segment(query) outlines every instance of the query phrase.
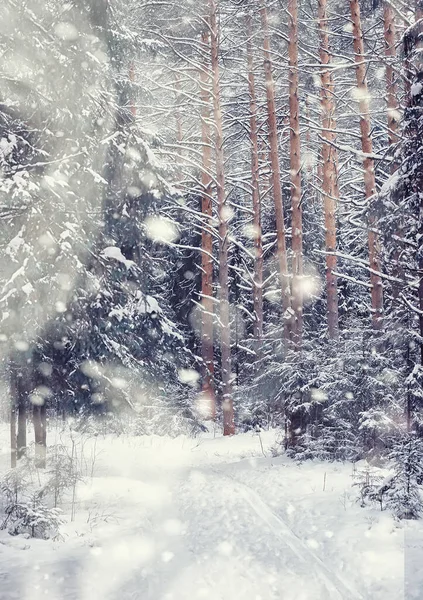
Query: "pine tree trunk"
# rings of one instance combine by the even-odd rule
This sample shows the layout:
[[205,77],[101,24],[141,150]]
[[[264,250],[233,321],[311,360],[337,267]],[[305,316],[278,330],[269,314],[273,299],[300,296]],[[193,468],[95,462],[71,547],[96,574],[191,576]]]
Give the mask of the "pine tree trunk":
[[[388,142],[390,147],[398,142],[400,138],[398,134],[398,97],[396,80],[394,68],[394,64],[396,57],[396,39],[395,14],[392,6],[389,2],[385,1],[383,14],[384,20],[384,30],[386,69],[385,75],[386,79],[387,106]],[[403,236],[401,230],[398,230],[398,240],[397,247],[393,256],[393,261],[395,265],[394,275],[398,280],[403,277],[400,260],[402,245],[400,241]],[[401,285],[397,282],[392,282],[392,294],[394,302],[397,302],[401,291]],[[396,171],[397,165],[393,159],[394,152],[391,152],[392,161],[390,169],[392,174]]]
[[[201,208],[203,217],[201,265],[202,269],[201,301],[202,305],[202,333],[201,350],[203,363],[202,388],[205,414],[214,421],[216,413],[214,383],[213,323],[214,319],[213,290],[213,271],[212,206],[211,146],[210,123],[210,79],[208,63],[204,61],[200,71],[200,88],[202,107],[201,121],[202,133],[202,204]],[[209,33],[205,30],[202,34],[202,42],[205,52],[209,52],[210,46]]]
[[[421,119],[422,93],[411,94],[411,84],[423,81],[423,62],[421,58],[421,51],[423,31],[423,0],[416,0],[415,9],[415,15],[416,23],[404,41],[404,50],[406,78],[409,83],[408,92],[406,99],[406,112],[405,117],[409,122],[408,129],[417,140],[416,149],[420,150],[421,130]],[[419,277],[418,293],[419,321],[419,330],[420,338],[423,339],[423,254],[422,250],[423,228],[423,198],[421,193],[422,179],[420,165],[421,159],[416,156],[413,171],[409,176],[414,194],[419,192],[419,210],[417,248],[417,261]],[[420,343],[420,363],[423,368],[423,343]]]
[[223,128],[220,93],[219,66],[218,54],[219,50],[219,37],[217,21],[217,0],[210,0],[211,57],[213,90],[213,98],[214,116],[216,133],[215,137],[216,159],[216,177],[219,225],[219,259],[220,311],[221,364],[222,368],[222,400],[224,435],[231,435],[235,434],[231,376],[230,320],[229,309],[229,281],[228,258],[228,209],[226,201],[223,142]]
[[[313,179],[313,173],[312,148],[312,141],[310,123],[310,105],[309,94],[307,94],[305,98],[305,118],[307,126],[306,133],[306,159],[307,181],[311,183]],[[310,200],[312,195],[310,192]]]
[[350,0],[350,6],[353,25],[353,38],[356,68],[356,74],[359,102],[360,124],[362,152],[366,156],[363,160],[365,195],[369,202],[368,237],[371,290],[372,322],[374,329],[381,329],[383,325],[383,288],[381,279],[380,246],[377,231],[377,217],[375,211],[375,200],[376,188],[371,131],[369,97],[366,75],[366,66],[359,4],[358,0]]
[[9,361],[10,390],[10,435],[11,457],[11,468],[15,468],[17,463],[17,434],[16,430],[17,422],[17,390],[16,371],[13,366],[12,361]]
[[252,43],[252,24],[251,14],[249,13],[246,18],[247,44],[248,77],[250,101],[250,129],[251,151],[252,189],[253,219],[254,253],[254,280],[253,285],[254,327],[254,336],[256,343],[256,349],[259,353],[263,332],[263,295],[262,291],[263,275],[263,256],[261,222],[261,205],[259,181],[259,157],[258,142],[257,109]]
[[17,400],[18,418],[17,441],[17,458],[20,459],[26,454],[27,444],[27,433],[26,429],[27,425],[27,400],[23,382],[23,374],[18,373],[17,378]]
[[294,344],[294,348],[299,349],[301,345],[303,324],[303,294],[302,287],[303,265],[302,232],[301,183],[301,164],[299,119],[298,60],[298,0],[288,0],[288,15],[289,37],[288,49],[289,71],[289,104],[290,126],[290,168],[291,190],[292,220],[292,251],[293,255],[292,262],[292,307],[294,311],[295,319],[293,326],[292,337]]
[[[175,99],[176,103],[175,114],[177,141],[180,144],[182,144],[183,138],[183,131],[181,115],[179,105],[180,107],[180,96],[181,88],[180,84],[179,73],[175,73]],[[200,77],[202,73],[202,69],[200,75]]]
[[328,331],[329,338],[337,339],[339,334],[338,323],[338,299],[336,269],[337,261],[336,254],[336,218],[335,214],[338,199],[337,176],[337,152],[333,144],[335,137],[335,105],[333,76],[330,70],[331,56],[329,40],[327,9],[327,0],[318,0],[318,18],[320,41],[321,83],[322,133],[323,142],[322,147],[322,187],[325,222],[326,276]]
[[46,468],[46,407],[44,403],[42,406],[34,405],[33,408],[33,420],[35,444],[35,463],[38,468]]
[[415,28],[416,32],[416,42],[415,69],[415,73],[417,72],[421,73],[423,70],[423,60],[422,56],[423,38],[423,0],[416,0],[415,17],[416,22],[418,22]]
[[275,212],[277,233],[277,245],[279,268],[279,272],[282,294],[282,304],[284,316],[284,337],[286,341],[289,340],[292,320],[290,290],[288,269],[283,205],[280,168],[278,152],[278,142],[275,95],[275,89],[272,70],[267,10],[265,0],[261,0],[260,11],[263,31],[264,59],[264,65],[266,89],[268,118],[271,171],[271,175],[275,208]]
[[[396,40],[395,17],[393,9],[389,2],[384,1],[384,28],[385,50],[385,55],[387,63],[386,68],[387,107],[388,135],[389,146],[395,144],[398,140],[398,105],[396,83],[394,67],[394,63],[396,56]],[[395,171],[395,165],[393,161],[391,172]]]
[[26,453],[27,445],[27,434],[26,430],[27,420],[27,391],[29,383],[28,378],[28,366],[26,362],[26,357],[24,353],[17,353],[9,359],[10,379],[11,413],[11,462],[12,466],[16,466],[16,461],[23,457]]

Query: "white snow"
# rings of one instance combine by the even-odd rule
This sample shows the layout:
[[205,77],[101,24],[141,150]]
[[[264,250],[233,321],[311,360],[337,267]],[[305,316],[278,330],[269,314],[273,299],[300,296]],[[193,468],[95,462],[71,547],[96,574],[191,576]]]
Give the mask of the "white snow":
[[161,314],[162,311],[158,303],[157,299],[152,296],[148,295],[144,295],[139,301],[137,306],[139,314],[153,314],[151,313]]
[[15,135],[9,134],[6,139],[5,137],[0,138],[0,165],[5,163],[7,158],[13,151],[17,146],[17,139]]
[[22,247],[26,245],[23,236],[23,231],[24,233],[23,227],[19,232],[8,244],[5,250],[6,254],[15,260],[17,254]]
[[[91,438],[73,434],[84,477],[76,487],[75,519],[71,522],[71,497],[66,497],[61,506],[67,522],[60,529],[65,541],[45,541],[12,536],[0,530],[0,597],[4,600],[113,600],[193,600],[202,598],[218,600],[338,600],[344,599],[383,600],[421,599],[423,577],[421,566],[423,558],[422,523],[397,524],[387,512],[360,507],[355,500],[356,490],[351,487],[352,466],[348,464],[309,462],[299,465],[284,457],[273,458],[270,450],[275,442],[275,431],[259,434],[240,434],[232,438],[213,437],[212,432],[195,439],[186,438],[110,436]],[[0,476],[8,467],[9,455],[7,425],[0,427]],[[67,433],[56,441],[72,444]],[[51,444],[55,435],[54,430],[48,432]],[[407,551],[413,547],[413,560]]]
[[412,96],[418,96],[421,92],[423,88],[423,83],[421,82],[416,82],[411,85],[411,89],[410,91]]
[[104,248],[101,254],[106,258],[113,259],[123,264],[128,268],[129,268],[135,265],[134,261],[126,259],[121,250],[121,249],[115,246],[111,246]]

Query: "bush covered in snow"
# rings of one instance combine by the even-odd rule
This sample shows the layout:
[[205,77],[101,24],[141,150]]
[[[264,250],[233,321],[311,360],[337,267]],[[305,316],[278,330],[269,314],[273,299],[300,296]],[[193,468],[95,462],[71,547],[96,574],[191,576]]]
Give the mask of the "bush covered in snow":
[[418,519],[423,513],[423,443],[413,434],[407,434],[393,442],[392,449],[389,454],[389,460],[387,465],[390,469],[389,474],[384,476],[382,470],[373,468],[369,465],[362,469],[355,472],[353,485],[358,486],[360,497],[360,502],[363,507],[370,503],[377,503],[381,510],[390,510],[397,519]]
[[64,445],[60,444],[50,448],[48,456],[48,469],[39,470],[33,452],[33,447],[27,448],[27,453],[18,463],[16,467],[6,472],[0,482],[0,528],[6,530],[12,535],[24,535],[43,539],[56,538],[60,537],[59,529],[63,521],[61,510],[58,505],[63,499],[65,492],[73,488],[81,477],[77,455]]
[[61,511],[59,508],[49,507],[42,501],[42,495],[39,493],[33,493],[28,501],[15,503],[7,506],[6,511],[6,517],[2,524],[2,528],[6,528],[11,535],[26,534],[32,537],[44,539],[57,538],[59,535],[59,527],[64,522],[61,516]]

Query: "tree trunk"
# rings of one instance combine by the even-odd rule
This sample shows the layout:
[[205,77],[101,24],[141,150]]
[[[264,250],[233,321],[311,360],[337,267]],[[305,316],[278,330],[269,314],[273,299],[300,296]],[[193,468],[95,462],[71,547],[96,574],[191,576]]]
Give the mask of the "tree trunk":
[[275,212],[277,233],[277,247],[279,267],[279,272],[282,294],[282,301],[284,325],[284,336],[285,340],[289,340],[292,317],[289,279],[286,246],[286,242],[280,168],[278,153],[278,141],[275,96],[275,89],[272,70],[267,10],[265,0],[261,0],[260,11],[263,31],[264,59],[264,65],[266,89],[269,136],[271,168],[271,175],[275,208]]
[[338,200],[337,175],[337,152],[333,144],[335,137],[335,105],[333,76],[330,70],[331,56],[329,40],[327,9],[327,0],[318,0],[318,19],[320,39],[321,87],[322,135],[323,140],[322,149],[322,188],[325,222],[326,276],[327,304],[328,334],[330,339],[337,339],[339,334],[338,323],[338,301],[336,269],[337,261],[336,254],[336,218],[335,214]]
[[[396,39],[395,16],[394,10],[391,4],[385,0],[383,17],[384,19],[384,32],[385,46],[386,68],[385,74],[386,80],[387,104],[388,142],[391,147],[398,142],[400,138],[398,134],[398,96],[394,65],[396,57]],[[393,259],[395,266],[394,275],[398,280],[403,277],[400,261],[402,246],[401,240],[403,236],[402,232],[399,228],[397,247],[393,255]],[[398,282],[392,282],[392,296],[395,303],[397,302],[401,291],[401,284]],[[390,170],[392,174],[398,169],[393,156],[395,152],[391,152],[391,163]]]
[[228,240],[228,209],[226,201],[223,142],[223,128],[221,107],[218,57],[219,47],[219,38],[217,20],[217,0],[210,0],[211,57],[213,90],[213,98],[214,116],[216,133],[215,137],[216,159],[216,177],[219,225],[219,273],[220,295],[220,328],[221,350],[222,380],[222,400],[224,435],[231,435],[235,434],[231,376],[230,325],[229,302]]
[[[10,378],[11,412],[11,459],[12,465],[26,454],[27,444],[27,434],[26,430],[27,420],[27,399],[28,395],[27,391],[30,385],[28,369],[28,365],[26,361],[26,354],[19,352],[9,358]],[[17,423],[17,431],[16,428],[16,421]]]
[[358,0],[350,0],[350,6],[353,25],[353,38],[356,68],[356,74],[359,102],[360,124],[362,151],[365,157],[363,161],[365,191],[365,195],[369,202],[368,237],[371,290],[372,322],[374,329],[381,329],[383,325],[383,288],[381,279],[380,246],[376,229],[377,223],[377,218],[375,210],[375,199],[376,189],[371,131],[369,104],[369,96],[366,75],[366,68],[363,38],[361,24],[360,9]]
[[257,108],[252,43],[252,22],[251,15],[249,12],[246,17],[247,45],[248,76],[250,103],[250,129],[251,151],[252,189],[253,219],[254,259],[253,305],[254,307],[254,336],[256,343],[256,351],[259,352],[263,333],[263,292],[262,288],[263,280],[263,256],[261,222],[261,204],[259,182],[259,156],[258,141]]
[[18,418],[17,441],[17,459],[21,458],[26,454],[27,444],[27,433],[26,429],[27,421],[27,396],[24,389],[23,374],[18,372],[17,379],[17,398]]
[[41,405],[33,405],[33,420],[35,444],[35,463],[38,468],[46,468],[46,408],[45,403]]
[[16,371],[11,361],[9,361],[10,389],[10,435],[11,457],[11,468],[15,468],[17,463],[17,434],[16,430],[17,420],[17,390]]
[[299,349],[301,345],[303,324],[303,294],[302,287],[303,265],[302,234],[301,182],[301,164],[300,143],[298,83],[299,79],[298,70],[298,0],[288,0],[288,9],[289,40],[288,47],[289,71],[289,104],[290,126],[290,168],[291,190],[292,220],[292,250],[293,254],[292,263],[292,307],[294,311],[295,319],[293,326],[292,337],[294,344],[294,348]]
[[415,19],[418,23],[416,27],[416,46],[415,65],[415,69],[414,74],[423,72],[423,60],[422,55],[423,39],[423,0],[416,0]]
[[[387,63],[386,68],[387,107],[388,135],[389,146],[395,144],[398,140],[398,108],[397,93],[394,67],[394,63],[396,56],[396,41],[395,18],[393,9],[390,3],[385,1],[384,6],[384,28],[385,50],[385,55]],[[391,171],[395,171],[395,165],[393,161]]]
[[[419,210],[417,248],[417,261],[419,278],[418,293],[419,321],[419,330],[420,338],[423,339],[423,254],[422,250],[423,228],[423,199],[420,191],[422,186],[422,177],[421,160],[418,155],[421,148],[420,140],[422,136],[421,125],[421,108],[423,104],[421,91],[415,94],[411,94],[411,84],[423,81],[423,62],[420,54],[423,29],[423,0],[416,0],[415,9],[416,24],[409,30],[408,35],[403,39],[406,75],[406,79],[410,84],[406,100],[405,123],[406,121],[405,134],[415,139],[416,143],[411,146],[410,151],[416,154],[409,177],[413,194],[418,194],[419,200]],[[423,343],[420,343],[420,363],[423,368]]]
[[[309,96],[308,93],[305,97],[305,120],[307,125],[306,134],[306,144],[305,163],[307,174],[307,182],[312,184],[313,178],[313,171],[312,148],[312,140],[310,124],[310,103]],[[311,198],[312,192],[311,190],[310,198],[314,204],[314,200]]]
[[[202,234],[202,251],[201,256],[202,278],[201,292],[202,314],[202,329],[201,350],[203,363],[202,388],[205,414],[214,421],[216,415],[214,381],[214,363],[213,340],[214,313],[213,296],[213,272],[212,205],[211,146],[210,123],[210,77],[208,65],[206,59],[200,69],[200,88],[202,107],[201,121],[202,133],[202,204],[201,208],[203,217]],[[209,33],[205,30],[202,34],[202,43],[204,47],[204,52],[209,52],[210,46]]]

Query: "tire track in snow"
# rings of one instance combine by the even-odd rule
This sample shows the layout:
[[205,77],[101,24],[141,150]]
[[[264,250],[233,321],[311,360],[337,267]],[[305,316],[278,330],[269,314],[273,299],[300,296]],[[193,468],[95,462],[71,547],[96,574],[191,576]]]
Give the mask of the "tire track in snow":
[[274,513],[271,509],[253,489],[246,485],[237,481],[239,488],[239,492],[254,511],[265,523],[271,527],[273,532],[283,541],[302,562],[312,568],[317,576],[323,581],[327,588],[331,599],[336,600],[363,600],[363,596],[357,591],[352,588],[345,582],[318,557],[290,528],[278,515]]

